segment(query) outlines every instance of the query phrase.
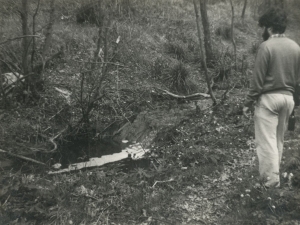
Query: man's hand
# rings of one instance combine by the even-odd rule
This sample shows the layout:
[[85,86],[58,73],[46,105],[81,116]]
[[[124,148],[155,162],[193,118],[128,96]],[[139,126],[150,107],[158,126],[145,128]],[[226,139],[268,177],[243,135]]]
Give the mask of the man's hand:
[[244,106],[243,109],[243,115],[248,118],[249,118],[249,107]]

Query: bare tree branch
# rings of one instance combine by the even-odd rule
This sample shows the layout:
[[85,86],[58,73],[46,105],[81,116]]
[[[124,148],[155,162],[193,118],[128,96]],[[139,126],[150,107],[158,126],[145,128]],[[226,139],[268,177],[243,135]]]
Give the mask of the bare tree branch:
[[40,35],[24,35],[22,36],[21,36],[13,38],[7,39],[6,41],[0,42],[0,45],[2,45],[12,41],[24,38],[31,37],[40,37]]
[[52,148],[53,149],[49,151],[50,153],[56,151],[57,150],[57,146],[56,142],[53,141],[58,137],[64,132],[66,131],[68,127],[65,127],[65,128],[61,130],[58,134],[48,140],[55,146]]
[[41,73],[46,67],[47,69],[47,67],[52,60],[58,58],[64,54],[64,48],[61,48],[58,52],[52,55],[46,59],[42,59],[42,62],[34,67],[33,71],[36,73]]
[[[20,71],[18,72],[22,73],[22,69],[18,66],[21,65],[22,65],[22,64],[16,55],[13,51],[8,51],[7,49],[3,49],[3,54],[3,55],[6,60],[7,61],[5,61],[0,58],[0,59],[10,70],[10,72],[13,71],[11,72],[16,71]],[[5,52],[6,55],[4,55]],[[13,69],[12,67],[13,65]],[[7,59],[8,58],[10,59]]]
[[7,151],[0,149],[0,153],[4,153],[10,156],[14,157],[28,161],[41,165],[46,166],[46,164],[42,162],[26,157],[21,155],[16,155],[18,154],[11,153]]
[[163,93],[175,98],[180,99],[190,100],[199,99],[201,97],[209,98],[210,96],[210,95],[203,93],[197,93],[190,95],[185,96],[177,95],[166,90],[162,89],[156,87],[156,89],[157,89],[163,92]]
[[60,131],[54,136],[50,138],[45,135],[44,135],[40,133],[38,135],[42,137],[43,138],[47,139],[48,141],[52,143],[53,147],[51,150],[43,150],[47,153],[52,153],[56,151],[58,146],[56,142],[54,140],[57,138],[63,133],[67,130],[68,126],[65,127],[65,128]]

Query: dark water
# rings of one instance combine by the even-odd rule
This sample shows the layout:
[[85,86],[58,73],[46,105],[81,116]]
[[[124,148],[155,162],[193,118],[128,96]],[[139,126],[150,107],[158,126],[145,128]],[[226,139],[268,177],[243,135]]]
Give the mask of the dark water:
[[[133,160],[135,156],[144,151],[139,144],[131,143],[130,142],[126,143],[111,141],[100,141],[92,143],[82,142],[78,142],[68,143],[68,145],[61,146],[55,154],[40,153],[38,152],[34,154],[26,155],[26,157],[37,160],[46,164],[50,168],[45,171],[45,167],[28,161],[13,157],[8,156],[4,154],[0,156],[0,171],[7,171],[11,170],[31,173],[33,171],[42,171],[46,172],[50,170],[52,171],[56,171],[69,168],[73,165],[77,166],[79,169],[83,169],[82,164],[87,164],[92,162],[101,163],[99,164],[88,166],[86,167],[91,167],[100,166],[117,162],[116,166],[121,166],[123,170],[126,170],[138,167],[148,167],[150,162],[148,159]],[[60,168],[54,169],[52,166],[56,164],[61,164]]]
[[145,154],[150,151],[148,149],[144,149],[140,143],[134,143],[101,142],[97,142],[92,145],[88,145],[80,143],[76,145],[70,145],[69,148],[62,148],[64,149],[55,155],[57,156],[53,158],[52,170],[47,173],[54,174],[75,171],[88,168],[95,167],[103,166],[109,164],[122,161],[124,168],[127,169],[137,167],[147,167],[150,161],[143,159]]
[[121,142],[109,141],[110,140],[106,141],[99,141],[92,143],[84,142],[84,141],[72,143],[68,143],[68,145],[61,146],[58,151],[58,152],[53,155],[53,159],[51,164],[59,163],[62,164],[62,168],[66,168],[69,164],[77,163],[85,161],[87,161],[91,158],[97,157],[101,157],[106,155],[110,155],[115,153],[119,153],[124,149],[130,145],[130,143],[125,144]]

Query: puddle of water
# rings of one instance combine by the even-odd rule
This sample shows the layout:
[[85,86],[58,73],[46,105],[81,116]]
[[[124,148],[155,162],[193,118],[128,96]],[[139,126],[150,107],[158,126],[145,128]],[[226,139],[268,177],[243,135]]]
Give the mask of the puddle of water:
[[130,145],[130,143],[123,143],[111,141],[100,141],[92,143],[92,144],[87,141],[73,141],[64,145],[60,146],[59,150],[52,156],[52,164],[57,164],[57,163],[61,164],[61,168],[67,168],[70,164],[79,163],[84,161],[88,161],[90,158],[101,157],[106,155],[110,155],[116,153],[120,153],[124,149]]
[[[69,172],[82,169],[84,168],[97,167],[102,166],[106,164],[119,161],[128,158],[135,160],[143,158],[145,154],[150,150],[148,149],[143,149],[140,143],[136,143],[128,146],[120,152],[111,154],[109,155],[104,155],[100,157],[93,157],[89,159],[89,161],[80,162],[71,164],[66,168],[54,171],[49,171],[48,174],[55,174]],[[55,164],[54,163],[53,168],[60,168],[61,164]]]

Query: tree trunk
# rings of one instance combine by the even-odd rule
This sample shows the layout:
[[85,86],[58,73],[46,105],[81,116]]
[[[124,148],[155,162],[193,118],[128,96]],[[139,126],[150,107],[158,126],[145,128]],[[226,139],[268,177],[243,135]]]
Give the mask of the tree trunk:
[[244,4],[241,16],[241,17],[244,22],[245,13],[247,5],[247,0],[244,0]]
[[202,45],[201,30],[199,22],[199,15],[197,7],[196,0],[193,0],[194,7],[196,19],[197,28],[199,43],[201,57],[202,61],[205,71],[206,82],[207,82],[209,93],[213,101],[214,105],[216,105],[216,99],[214,95],[210,84],[210,80],[208,75],[208,71],[207,68],[205,55],[203,51]]
[[53,26],[55,18],[55,8],[54,6],[55,0],[51,0],[50,5],[50,10],[49,21],[46,28],[46,35],[44,44],[42,52],[43,68],[45,65],[46,59],[46,55],[51,45],[53,29]]
[[199,0],[200,4],[200,9],[202,22],[204,35],[204,44],[206,56],[207,63],[210,67],[214,60],[214,58],[213,52],[212,48],[209,22],[207,14],[207,0]]
[[38,14],[40,5],[40,1],[42,0],[38,0],[37,6],[32,18],[32,45],[31,62],[31,69],[33,72],[34,66],[34,62],[36,50],[36,44],[35,40],[36,30],[36,18]]
[[28,0],[22,0],[22,8],[20,12],[22,25],[22,30],[24,38],[22,40],[22,46],[23,50],[22,55],[22,63],[23,75],[27,75],[29,72],[29,53],[30,37],[27,35],[30,35],[28,25],[28,13],[29,9],[28,4]]
[[235,71],[237,71],[237,52],[235,39],[234,34],[234,8],[232,0],[230,0],[232,14],[231,21],[231,38],[234,49],[234,59],[235,67]]

